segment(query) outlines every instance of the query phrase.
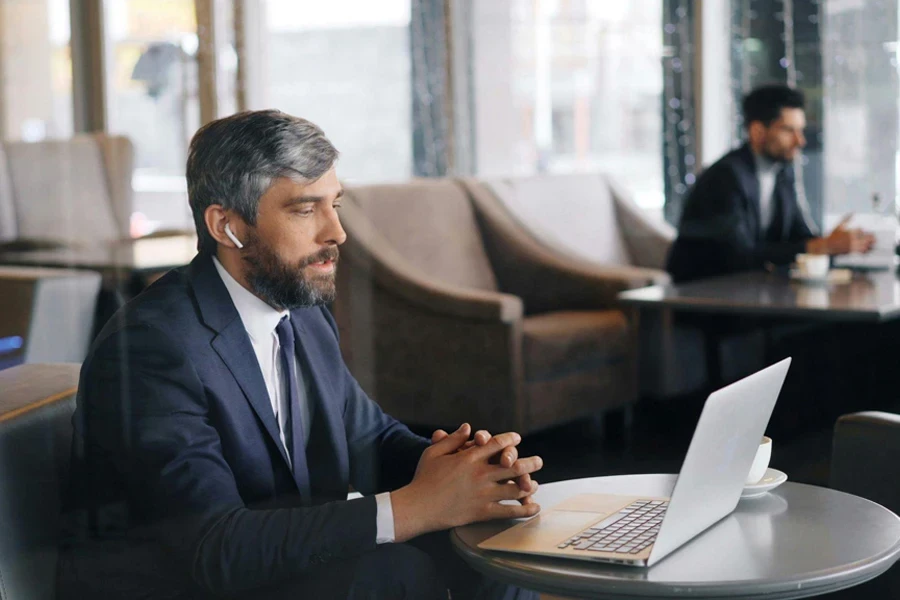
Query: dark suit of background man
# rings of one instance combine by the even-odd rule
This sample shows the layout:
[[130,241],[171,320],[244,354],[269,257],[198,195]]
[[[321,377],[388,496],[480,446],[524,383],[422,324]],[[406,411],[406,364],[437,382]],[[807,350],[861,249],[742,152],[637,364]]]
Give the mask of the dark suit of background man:
[[763,268],[767,264],[788,265],[798,253],[837,254],[868,251],[875,241],[870,234],[838,226],[828,237],[816,237],[807,216],[798,204],[792,161],[805,144],[803,131],[805,127],[804,100],[801,92],[782,85],[770,85],[754,89],[743,101],[743,115],[748,139],[744,145],[724,156],[701,174],[686,199],[675,242],[670,250],[667,269],[676,282]]
[[[86,507],[87,523],[62,549],[59,590],[61,598],[447,598],[448,584],[457,599],[532,595],[480,579],[449,551],[445,528],[481,520],[535,515],[540,508],[530,499],[537,486],[528,475],[541,467],[540,457],[518,458],[519,434],[472,434],[467,423],[451,435],[439,430],[427,441],[384,413],[364,394],[341,360],[335,323],[323,305],[334,298],[338,246],[347,239],[338,217],[342,189],[335,172],[336,150],[315,124],[275,111],[241,113],[206,125],[192,139],[187,168],[189,198],[199,238],[199,254],[190,265],[167,274],[111,318],[95,341],[82,368],[77,403],[72,508]],[[346,501],[349,484],[366,496]]]

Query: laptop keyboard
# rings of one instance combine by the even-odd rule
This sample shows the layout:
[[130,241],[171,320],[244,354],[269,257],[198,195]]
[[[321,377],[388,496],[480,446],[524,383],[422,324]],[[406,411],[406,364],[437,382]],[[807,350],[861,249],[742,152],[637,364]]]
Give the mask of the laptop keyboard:
[[557,547],[561,549],[568,548],[576,550],[636,554],[650,546],[655,540],[668,505],[668,501],[639,500],[634,502],[612,515],[566,540]]

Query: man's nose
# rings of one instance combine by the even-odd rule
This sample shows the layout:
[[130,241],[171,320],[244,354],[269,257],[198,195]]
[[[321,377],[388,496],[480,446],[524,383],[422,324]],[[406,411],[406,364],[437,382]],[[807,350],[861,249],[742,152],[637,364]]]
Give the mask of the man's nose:
[[340,245],[346,241],[347,237],[346,233],[343,228],[339,216],[338,211],[332,208],[327,216],[326,223],[323,228],[321,237],[325,243]]

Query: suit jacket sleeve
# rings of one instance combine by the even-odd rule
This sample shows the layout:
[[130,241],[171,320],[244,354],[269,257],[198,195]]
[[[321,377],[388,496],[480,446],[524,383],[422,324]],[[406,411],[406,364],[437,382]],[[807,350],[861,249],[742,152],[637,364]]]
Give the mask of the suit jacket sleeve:
[[[96,473],[114,473],[140,516],[137,526],[141,534],[164,545],[189,571],[194,583],[215,594],[232,593],[289,579],[311,566],[333,559],[353,556],[375,548],[376,506],[373,496],[309,507],[254,510],[245,505],[223,453],[217,431],[210,423],[204,385],[181,347],[159,329],[137,324],[108,337],[97,346],[83,369],[79,403],[84,405],[83,426],[95,467],[102,460],[107,466]],[[93,481],[91,485],[102,486],[109,482]]]
[[674,244],[669,259],[669,269],[676,281],[685,280],[762,268],[765,263],[786,264],[799,252],[804,252],[806,239],[781,242],[768,242],[759,238],[752,219],[749,201],[742,192],[735,172],[725,168],[720,168],[704,177],[692,193],[690,203],[686,208],[680,225],[678,238]]

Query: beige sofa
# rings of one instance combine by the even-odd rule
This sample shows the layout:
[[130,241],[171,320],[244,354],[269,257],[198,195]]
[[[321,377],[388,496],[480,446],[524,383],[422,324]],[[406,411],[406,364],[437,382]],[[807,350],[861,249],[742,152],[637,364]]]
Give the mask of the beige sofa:
[[342,250],[342,264],[338,272],[338,298],[334,306],[346,361],[365,390],[393,415],[410,424],[451,427],[464,421],[496,431],[514,429],[526,433],[633,403],[637,396],[633,330],[625,313],[617,309],[617,292],[655,282],[658,272],[625,266],[599,266],[534,241],[487,188],[473,180],[431,179],[392,185],[348,187],[342,217],[349,238]]

